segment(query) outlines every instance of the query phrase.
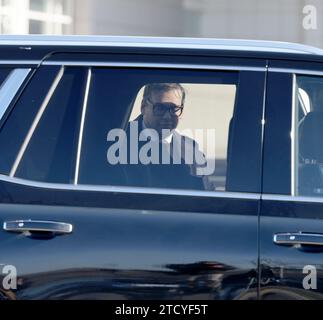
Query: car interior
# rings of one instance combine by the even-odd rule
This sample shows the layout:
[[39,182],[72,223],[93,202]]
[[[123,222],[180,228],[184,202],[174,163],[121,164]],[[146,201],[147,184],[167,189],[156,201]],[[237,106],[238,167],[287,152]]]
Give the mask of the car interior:
[[298,107],[298,115],[299,119],[298,124],[298,138],[299,160],[298,185],[298,191],[299,195],[322,196],[323,192],[323,107],[323,83],[319,78],[317,79],[302,77],[299,82]]

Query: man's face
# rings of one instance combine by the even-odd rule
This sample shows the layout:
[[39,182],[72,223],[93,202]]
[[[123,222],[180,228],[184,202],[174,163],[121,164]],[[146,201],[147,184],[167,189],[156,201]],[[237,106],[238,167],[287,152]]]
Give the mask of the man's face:
[[[149,101],[149,102],[144,101],[142,105],[141,111],[143,116],[144,122],[147,127],[157,130],[160,135],[163,129],[167,129],[172,130],[176,128],[178,124],[179,120],[179,116],[169,111],[169,107],[168,103],[171,103],[179,107],[181,106],[182,100],[182,95],[180,90],[172,90],[161,93],[153,93]],[[158,108],[154,110],[154,104],[156,107],[156,103],[158,103]],[[160,108],[165,108],[164,110]]]

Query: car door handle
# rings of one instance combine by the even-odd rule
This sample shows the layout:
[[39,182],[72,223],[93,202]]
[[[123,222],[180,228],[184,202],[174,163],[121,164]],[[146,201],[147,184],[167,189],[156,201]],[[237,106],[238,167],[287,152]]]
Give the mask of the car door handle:
[[278,233],[274,234],[273,238],[273,242],[276,244],[281,245],[289,245],[291,246],[296,245],[323,246],[323,234],[316,233],[296,232],[289,232],[285,233]]
[[3,227],[4,230],[10,232],[16,232],[21,233],[28,232],[32,233],[33,232],[39,232],[57,234],[68,234],[72,233],[73,229],[73,225],[71,224],[61,222],[49,221],[27,220],[17,220],[15,221],[8,221],[4,222]]

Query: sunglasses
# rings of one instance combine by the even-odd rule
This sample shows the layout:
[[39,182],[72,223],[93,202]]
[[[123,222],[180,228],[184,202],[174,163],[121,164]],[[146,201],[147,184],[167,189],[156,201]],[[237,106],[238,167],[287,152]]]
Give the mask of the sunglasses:
[[154,115],[158,116],[162,116],[165,115],[166,112],[168,112],[172,115],[175,115],[179,117],[183,112],[183,106],[179,106],[173,103],[169,102],[170,103],[164,102],[166,103],[161,102],[153,103],[148,100],[148,101],[153,107],[153,111]]

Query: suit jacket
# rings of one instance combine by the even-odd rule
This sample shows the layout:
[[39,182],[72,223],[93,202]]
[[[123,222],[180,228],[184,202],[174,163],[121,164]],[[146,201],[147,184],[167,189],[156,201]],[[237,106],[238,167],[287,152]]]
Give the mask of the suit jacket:
[[[127,130],[127,147],[128,165],[122,165],[122,169],[126,185],[131,186],[135,186],[161,188],[171,188],[205,190],[202,176],[197,176],[197,171],[198,165],[196,161],[196,155],[205,160],[203,153],[198,149],[198,145],[196,141],[175,131],[173,133],[172,140],[170,144],[170,164],[163,164],[161,160],[162,148],[162,144],[157,142],[159,150],[159,164],[142,164],[139,159],[139,164],[130,164],[130,125]],[[143,117],[140,115],[136,120],[138,124],[138,136],[143,129]],[[188,163],[185,160],[185,154],[193,155],[192,163]],[[138,154],[143,145],[148,142],[138,142]],[[180,163],[174,161],[173,155],[175,155],[175,159],[180,159]]]

